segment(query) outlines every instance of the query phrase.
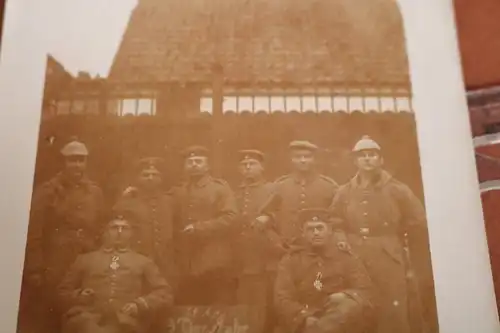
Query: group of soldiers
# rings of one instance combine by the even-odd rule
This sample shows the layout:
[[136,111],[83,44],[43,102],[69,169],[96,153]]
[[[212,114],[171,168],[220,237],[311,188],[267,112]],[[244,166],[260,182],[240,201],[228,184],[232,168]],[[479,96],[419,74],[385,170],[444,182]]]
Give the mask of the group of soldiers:
[[[34,191],[29,225],[20,314],[20,333],[113,333],[123,332],[146,333],[158,331],[172,306],[218,306],[247,305],[255,332],[267,333],[277,329],[285,333],[329,333],[344,332],[413,333],[409,305],[409,281],[416,278],[408,250],[408,240],[415,234],[427,232],[424,208],[410,189],[383,169],[384,161],[381,146],[365,135],[354,146],[352,153],[357,175],[342,187],[316,170],[316,156],[318,147],[308,141],[294,141],[289,144],[291,173],[272,182],[264,180],[265,155],[256,149],[239,151],[240,186],[232,190],[226,181],[210,176],[209,150],[200,146],[189,147],[184,153],[185,182],[165,192],[163,184],[162,159],[155,156],[138,161],[135,180],[125,188],[111,208],[105,207],[102,191],[98,185],[87,178],[86,165],[89,153],[85,144],[77,140],[68,143],[61,151],[65,161],[65,169]],[[21,322],[30,315],[29,325]]]

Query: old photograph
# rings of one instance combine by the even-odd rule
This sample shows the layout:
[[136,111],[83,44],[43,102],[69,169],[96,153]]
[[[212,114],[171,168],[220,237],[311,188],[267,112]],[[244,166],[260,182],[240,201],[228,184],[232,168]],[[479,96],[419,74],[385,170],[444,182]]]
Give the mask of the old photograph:
[[[403,20],[397,0],[138,0],[126,14],[127,18],[107,74],[96,74],[83,67],[71,71],[56,53],[48,54],[32,197],[18,320],[18,333],[342,333],[438,333],[437,313],[415,118],[415,112]],[[116,3],[116,15],[125,11]]]

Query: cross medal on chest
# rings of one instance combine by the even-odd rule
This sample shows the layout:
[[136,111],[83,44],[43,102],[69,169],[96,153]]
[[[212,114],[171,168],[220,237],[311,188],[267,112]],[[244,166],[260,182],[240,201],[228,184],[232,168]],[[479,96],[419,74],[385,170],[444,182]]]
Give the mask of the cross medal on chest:
[[119,256],[115,255],[113,255],[111,259],[111,262],[109,266],[112,270],[116,270],[120,267],[119,260]]
[[316,278],[313,283],[314,288],[318,291],[321,291],[323,287],[323,284],[321,280],[322,276],[322,274],[323,273],[319,272],[316,274]]

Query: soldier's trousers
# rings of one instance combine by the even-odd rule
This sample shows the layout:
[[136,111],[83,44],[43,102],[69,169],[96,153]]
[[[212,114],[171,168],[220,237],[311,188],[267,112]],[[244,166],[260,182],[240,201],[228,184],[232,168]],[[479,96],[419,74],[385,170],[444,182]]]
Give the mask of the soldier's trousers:
[[254,333],[265,333],[269,332],[273,329],[272,296],[275,274],[273,273],[265,272],[260,274],[244,274],[239,277],[237,293],[237,303],[248,306],[248,314],[253,327],[255,327]]
[[[314,316],[318,318],[318,320],[316,324],[302,330],[302,333],[372,333],[373,323],[373,316],[372,309],[360,304],[353,300],[348,300],[347,303],[336,305],[317,311]],[[390,332],[394,333],[398,332]]]
[[101,316],[97,314],[91,313],[83,313],[76,316],[65,322],[63,325],[62,333],[135,333],[139,331],[130,329],[125,329],[117,324],[115,323],[100,323]]

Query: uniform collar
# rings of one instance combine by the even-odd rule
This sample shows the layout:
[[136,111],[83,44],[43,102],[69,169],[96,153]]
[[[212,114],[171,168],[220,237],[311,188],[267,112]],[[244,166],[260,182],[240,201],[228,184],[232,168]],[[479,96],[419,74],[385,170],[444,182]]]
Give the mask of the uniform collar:
[[[380,174],[378,176],[372,184],[371,188],[379,188],[383,186],[389,182],[392,178],[392,175],[386,171],[385,170],[381,170]],[[354,188],[358,188],[361,189],[361,183],[359,173],[353,177],[353,178],[350,183]]]
[[122,248],[117,249],[113,247],[102,247],[102,249],[101,250],[106,253],[111,253],[115,252],[124,253],[129,251],[129,249],[128,247]]
[[323,250],[321,251],[314,251],[311,247],[307,247],[307,252],[309,256],[327,258],[331,258],[335,256],[338,251],[335,245],[332,241],[331,244],[327,244]]
[[210,183],[210,182],[212,178],[208,173],[204,175],[201,178],[196,181],[192,182],[191,180],[188,180],[187,185],[190,186],[203,187]]
[[293,242],[294,244],[290,247],[295,251],[301,251],[308,255],[308,256],[315,257],[330,258],[335,256],[338,251],[335,243],[333,240],[326,245],[322,251],[315,251],[312,247],[305,243],[304,238],[298,238]]
[[263,184],[265,179],[261,178],[260,179],[255,181],[251,183],[242,182],[239,186],[240,188],[251,187],[255,187]]
[[291,175],[295,182],[300,184],[304,182],[309,183],[314,180],[318,178],[319,174],[316,170],[314,170],[309,173],[304,175],[300,174],[297,172],[293,172]]
[[82,178],[76,182],[70,181],[66,175],[65,176],[64,172],[61,172],[56,175],[55,180],[64,187],[67,188],[73,187],[84,186],[84,187],[88,186],[90,182],[87,176],[84,174]]

